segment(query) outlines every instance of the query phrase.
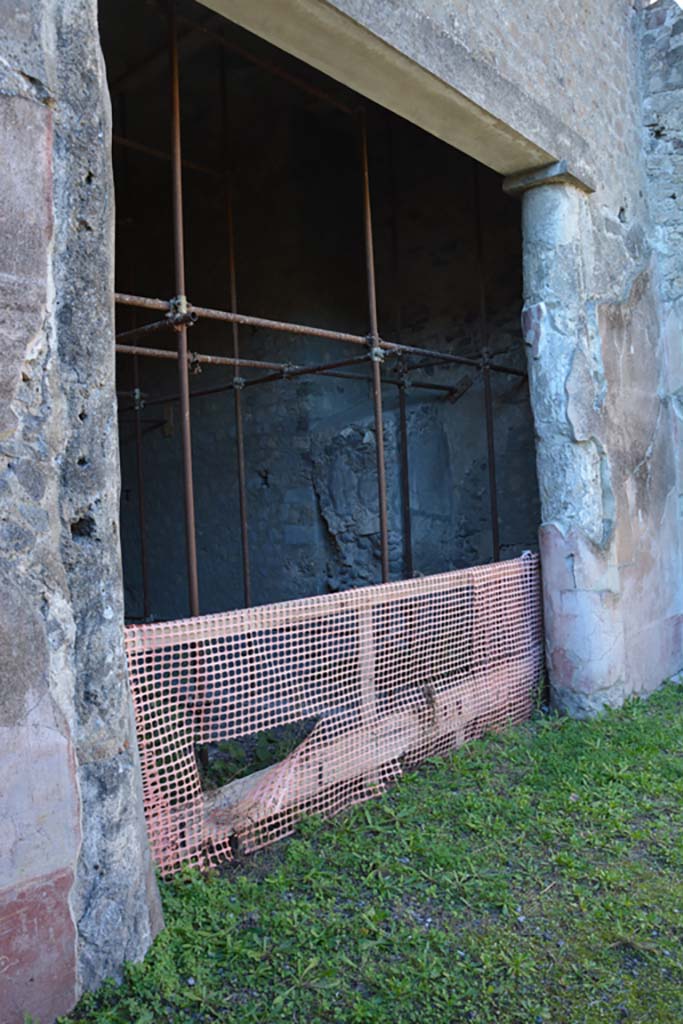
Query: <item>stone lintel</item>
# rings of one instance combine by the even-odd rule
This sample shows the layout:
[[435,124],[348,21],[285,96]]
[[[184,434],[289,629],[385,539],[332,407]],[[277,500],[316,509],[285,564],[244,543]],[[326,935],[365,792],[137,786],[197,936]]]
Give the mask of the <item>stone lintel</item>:
[[518,195],[530,189],[545,185],[565,184],[571,185],[588,194],[593,193],[596,189],[595,185],[585,174],[580,177],[571,170],[566,160],[561,160],[539,168],[533,168],[527,171],[505,177],[503,183],[503,190],[509,195]]

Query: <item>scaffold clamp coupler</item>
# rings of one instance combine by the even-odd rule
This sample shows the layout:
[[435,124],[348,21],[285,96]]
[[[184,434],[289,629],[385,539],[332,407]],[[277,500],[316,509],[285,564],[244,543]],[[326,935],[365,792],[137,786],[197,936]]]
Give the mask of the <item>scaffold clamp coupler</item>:
[[169,309],[166,316],[174,325],[193,324],[197,319],[197,315],[190,312],[187,298],[184,294],[173,297],[169,301]]

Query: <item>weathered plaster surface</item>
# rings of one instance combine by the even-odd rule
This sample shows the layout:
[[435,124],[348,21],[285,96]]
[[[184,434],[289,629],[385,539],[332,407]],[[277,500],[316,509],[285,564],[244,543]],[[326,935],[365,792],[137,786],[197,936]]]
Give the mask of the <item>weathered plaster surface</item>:
[[[643,122],[645,130],[645,159],[648,198],[652,225],[651,240],[654,253],[654,278],[658,295],[657,312],[661,335],[658,393],[664,400],[659,431],[653,437],[645,459],[638,467],[641,486],[666,490],[667,511],[659,523],[654,522],[650,599],[658,593],[669,596],[668,606],[661,608],[661,615],[667,615],[667,638],[672,662],[679,656],[683,643],[682,605],[681,594],[683,575],[683,435],[681,429],[681,396],[683,392],[683,9],[673,0],[659,0],[644,13],[642,47]],[[643,630],[633,657],[647,662],[654,638]],[[665,484],[661,483],[661,464],[665,457],[672,466],[668,471]],[[664,456],[662,436],[671,439]],[[654,533],[659,531],[659,544],[654,544]],[[635,600],[641,596],[643,590],[634,590]],[[662,583],[655,585],[659,573]]]
[[0,168],[0,338],[3,357],[0,372],[0,664],[0,916],[0,1018],[5,1022],[23,1021],[25,1012],[43,1022],[70,1008],[79,992],[144,952],[160,922],[159,907],[142,818],[136,752],[121,645],[122,610],[117,529],[118,474],[114,412],[111,289],[112,188],[107,144],[109,128],[94,2],[35,3],[0,3],[0,150],[4,156]]
[[53,1022],[55,1016],[70,1008],[77,995],[76,981],[75,928],[69,905],[69,896],[74,880],[71,870],[63,869],[0,892],[0,1006],[2,1024],[27,1021]]
[[[0,229],[6,239],[12,238],[12,244],[4,244],[0,250],[0,327],[4,342],[4,357],[0,370],[0,437],[7,437],[16,427],[17,419],[12,406],[21,375],[21,368],[31,345],[41,327],[46,298],[47,241],[50,229],[50,211],[48,190],[50,167],[49,134],[51,130],[51,115],[49,109],[22,95],[7,98],[0,109],[0,143],[3,154],[3,171],[0,195]],[[35,161],[33,173],[26,176],[24,164],[26,152],[33,152]]]
[[[242,0],[210,0],[209,5],[352,85],[359,79],[370,95],[494,167],[527,182],[545,165],[563,161],[582,188],[572,188],[566,172],[551,186],[545,173],[525,195],[525,314],[538,449],[550,667],[556,703],[573,713],[588,714],[631,693],[650,690],[683,661],[679,640],[681,597],[674,440],[680,428],[680,379],[666,379],[665,363],[680,368],[680,313],[672,302],[663,310],[658,299],[680,286],[680,220],[671,214],[678,201],[672,181],[680,177],[680,9],[670,0],[660,0],[652,6],[615,0],[558,6],[548,0],[521,8],[514,0],[485,0],[475,5],[459,1],[423,0],[409,6],[364,0],[328,0],[323,5],[297,0],[286,28],[279,24],[274,4],[250,5]],[[469,141],[459,143],[447,123],[429,115],[432,78],[456,93]],[[356,60],[348,67],[321,45],[326,31],[355,41]],[[651,131],[651,159],[642,159],[643,95]],[[394,89],[406,56],[411,62],[411,90]],[[653,237],[653,226],[663,218],[667,228]]]
[[290,0],[287,19],[282,19],[279,0],[201,0],[206,6],[218,11],[435,134],[501,173],[510,174],[564,159],[583,178],[592,182],[605,167],[620,181],[638,159],[640,122],[632,115],[639,104],[635,68],[639,0],[606,0],[598,5],[587,0],[562,6],[551,0],[522,5],[516,0],[416,0],[409,4],[384,0]]
[[546,602],[546,630],[550,678],[555,702],[574,713],[585,713],[623,695],[623,631],[618,600],[618,568],[611,554],[614,532],[614,501],[609,454],[605,444],[604,415],[607,386],[595,313],[588,300],[586,250],[591,244],[591,225],[585,197],[578,189],[563,185],[541,185],[524,193],[525,307],[522,320],[528,349],[531,394],[537,435],[537,455],[543,522],[540,535]]
[[551,688],[557,706],[580,716],[621,702],[627,695],[649,691],[681,666],[681,621],[680,546],[672,404],[667,395],[668,355],[661,325],[658,264],[645,245],[629,253],[633,274],[627,292],[614,301],[600,301],[599,264],[605,253],[588,200],[578,189],[563,185],[540,185],[529,190],[524,199],[526,304],[522,319],[528,348],[543,518],[541,532],[546,610],[546,631]]

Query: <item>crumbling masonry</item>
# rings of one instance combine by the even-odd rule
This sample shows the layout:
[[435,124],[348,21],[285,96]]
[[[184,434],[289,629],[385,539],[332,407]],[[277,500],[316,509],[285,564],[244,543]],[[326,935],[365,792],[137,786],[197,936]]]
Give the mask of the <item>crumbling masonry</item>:
[[[524,270],[523,329],[536,443],[547,668],[554,705],[574,715],[586,715],[650,690],[683,666],[681,543],[683,391],[683,10],[672,0],[606,0],[599,4],[519,4],[511,0],[396,3],[356,0],[292,0],[283,18],[281,0],[212,0],[203,4],[218,30],[224,17],[501,174],[504,191],[521,203]],[[71,1007],[80,993],[144,954],[162,922],[143,815],[140,772],[124,654],[114,336],[114,205],[109,97],[95,0],[0,0],[0,326],[0,1003],[0,1021],[15,1024],[26,1012],[45,1022]],[[329,489],[323,478],[317,494],[331,521]]]

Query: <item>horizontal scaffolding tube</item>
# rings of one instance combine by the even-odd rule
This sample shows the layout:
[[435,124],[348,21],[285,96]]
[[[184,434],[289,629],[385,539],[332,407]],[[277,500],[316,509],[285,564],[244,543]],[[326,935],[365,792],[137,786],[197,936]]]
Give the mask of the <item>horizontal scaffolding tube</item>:
[[[257,327],[288,333],[317,337],[367,346],[368,340],[364,336],[322,328],[262,318],[203,307],[188,305],[188,311],[196,314],[198,318]],[[171,307],[168,301],[116,293],[115,298],[116,304],[160,311],[166,311]]]
[[116,292],[114,297],[116,304],[136,308],[147,309],[164,312],[168,312],[171,305],[169,301],[125,294]]
[[263,328],[286,333],[309,336],[367,346],[368,342],[367,338],[361,335],[287,322],[251,316],[244,314],[217,310],[192,305],[188,308],[200,318]]
[[[293,323],[273,320],[188,304],[188,311],[201,319],[259,327],[287,333],[316,337],[359,345],[368,346],[369,338],[360,335]],[[432,357],[442,362],[468,366],[480,369],[483,365],[482,359],[459,356],[430,349],[386,341],[380,338],[377,344],[386,351],[390,352]],[[170,302],[163,300],[130,295],[122,293],[115,293],[116,304],[165,312],[171,308]],[[493,362],[489,362],[489,368],[493,371],[523,378],[527,376],[525,371]]]
[[[246,366],[269,370],[277,370],[285,373],[290,368],[285,364],[253,360],[246,358],[235,358],[188,352],[187,360],[189,364],[198,363],[203,365]],[[177,361],[179,357],[177,350],[165,349],[156,349],[139,346],[116,344],[115,348],[117,353],[122,355],[148,357],[157,359]]]
[[284,379],[287,380],[308,375],[327,375],[327,372],[335,369],[366,362],[369,358],[369,354],[339,361],[310,367],[304,366],[293,368],[288,368],[280,374],[271,374],[266,376],[250,379],[245,382],[245,387],[249,387],[258,384],[271,382]]
[[[364,362],[368,359],[367,355],[345,360],[311,367],[295,366],[288,364],[282,364],[280,372],[261,377],[245,380],[241,386],[247,387],[256,384],[288,379],[308,375],[328,375],[327,371]],[[190,391],[190,398],[199,398],[228,392],[235,389],[234,381],[227,384],[205,389]],[[145,407],[179,401],[179,395],[175,393],[163,396],[155,397],[145,402]],[[130,393],[120,392],[121,396],[130,397]],[[245,361],[240,358],[239,364]]]
[[192,28],[192,32],[203,36],[209,41],[219,44],[228,51],[236,54],[244,59],[317,99],[322,100],[341,111],[350,114],[355,112],[353,108],[330,93],[315,86],[304,79],[289,72],[275,63],[259,57],[248,50],[229,41],[219,33],[184,17],[180,17],[178,22]]
[[[390,342],[380,339],[380,347],[387,351],[414,355],[424,355],[433,357],[441,362],[469,366],[480,370],[483,365],[483,359],[458,356],[425,348]],[[527,377],[526,371],[491,362],[488,365],[490,370],[520,377]]]
[[[451,396],[456,400],[464,395],[474,382],[471,378],[467,378],[463,381],[451,386],[420,382],[410,382],[406,385],[399,379],[386,377],[382,375],[382,383],[400,388],[406,386],[407,390],[417,389],[435,391]],[[374,380],[370,377],[366,377],[355,374],[331,372],[320,374],[331,378],[357,381],[372,385]]]
[[[410,382],[407,386],[408,390],[416,389],[439,392],[456,400],[464,395],[474,382],[470,377],[452,386],[447,385],[423,382]],[[324,370],[317,370],[315,375],[359,382],[372,385],[373,381],[371,377],[354,374],[334,372],[331,368],[340,365],[349,365],[361,360],[351,360],[338,364],[331,364]],[[245,386],[288,379],[292,376],[302,376],[311,371],[307,368],[301,368],[302,372],[290,373],[286,375],[270,375],[245,381]],[[225,385],[190,392],[190,399],[196,399],[232,391],[235,385],[231,382]],[[145,408],[176,402],[179,398],[179,394],[170,394],[143,400]],[[401,388],[404,383],[399,379],[382,376],[382,383]],[[130,397],[126,392],[120,392],[121,397]],[[122,412],[130,411],[125,408]]]
[[[212,365],[246,366],[262,369],[273,369],[278,372],[265,376],[244,381],[242,386],[250,386],[254,384],[297,377],[307,375],[322,375],[327,371],[368,361],[369,356],[365,355],[335,362],[330,362],[314,366],[304,366],[255,360],[242,357],[235,358],[188,352],[188,362]],[[139,346],[124,345],[116,344],[116,350],[118,354],[134,356],[146,356],[159,359],[178,360],[177,350],[155,349]],[[191,398],[228,391],[234,389],[234,382],[229,384],[199,392],[191,392]],[[154,399],[157,403],[176,400],[180,397],[175,394],[162,399]]]
[[[163,161],[169,162],[173,159],[170,153],[130,139],[119,135],[112,135],[112,141],[114,145],[141,153]],[[219,180],[223,178],[222,173],[209,166],[194,161],[183,159],[182,166],[188,169],[196,171]]]
[[170,318],[145,325],[117,334],[116,339],[117,344],[137,338],[166,329],[174,329],[174,323]]

